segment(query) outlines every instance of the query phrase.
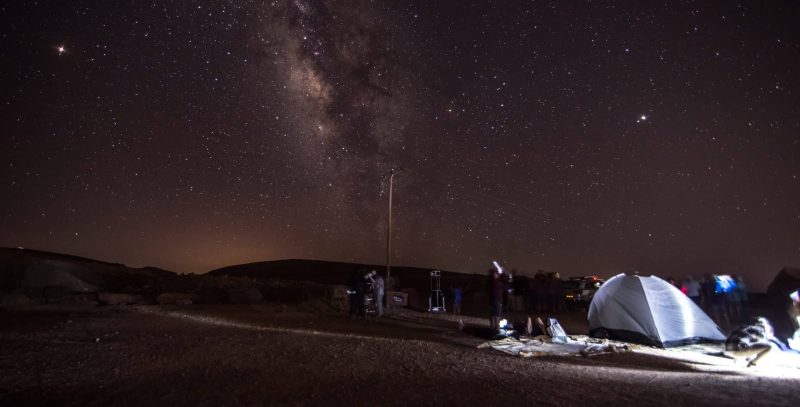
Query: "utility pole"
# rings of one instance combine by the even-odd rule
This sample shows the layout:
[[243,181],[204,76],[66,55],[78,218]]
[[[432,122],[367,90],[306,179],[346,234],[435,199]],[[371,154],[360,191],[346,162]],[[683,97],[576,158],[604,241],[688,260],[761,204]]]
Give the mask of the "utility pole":
[[[387,239],[386,264],[386,280],[387,288],[390,283],[391,271],[391,254],[392,232],[392,209],[393,187],[393,178],[395,173],[393,168],[389,173],[390,174],[389,181],[389,193],[388,216]],[[390,301],[387,301],[387,308],[389,307]]]

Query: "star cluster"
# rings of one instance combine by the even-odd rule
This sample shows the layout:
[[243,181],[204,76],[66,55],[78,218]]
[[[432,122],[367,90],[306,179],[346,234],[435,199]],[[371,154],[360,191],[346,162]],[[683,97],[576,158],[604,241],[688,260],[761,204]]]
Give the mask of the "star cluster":
[[0,96],[4,162],[0,176],[0,245],[57,251],[137,265],[155,265],[189,273],[230,264],[278,258],[307,258],[382,263],[385,255],[389,171],[394,169],[393,263],[474,272],[488,268],[493,258],[528,273],[542,268],[568,275],[597,274],[606,276],[630,270],[676,277],[706,273],[739,273],[761,290],[782,266],[800,263],[800,33],[793,18],[800,10],[796,2],[575,2],[352,1],[288,0],[111,4],[105,1],[19,2],[2,6]]

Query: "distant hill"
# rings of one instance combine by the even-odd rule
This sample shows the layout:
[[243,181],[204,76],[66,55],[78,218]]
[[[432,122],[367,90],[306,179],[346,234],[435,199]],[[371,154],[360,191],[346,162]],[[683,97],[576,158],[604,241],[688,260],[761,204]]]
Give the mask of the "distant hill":
[[[162,292],[187,292],[201,295],[208,291],[228,289],[235,286],[248,286],[247,280],[267,280],[271,279],[300,282],[308,282],[326,285],[347,285],[355,273],[365,274],[372,269],[385,276],[385,266],[327,261],[294,259],[258,262],[225,267],[200,275],[179,275],[173,272],[153,267],[133,268],[117,263],[112,263],[76,256],[28,249],[0,248],[0,292],[19,292],[30,298],[50,298],[54,288],[58,289],[56,294],[112,292],[138,294],[152,302]],[[392,278],[396,283],[395,289],[406,291],[420,302],[425,302],[431,289],[431,269],[398,266],[391,269]],[[445,271],[441,271],[441,289],[448,294],[450,288],[458,286],[471,293],[479,295],[485,292],[486,276]],[[265,297],[274,297],[276,293],[270,292]],[[263,290],[263,282],[255,285]]]
[[0,248],[0,291],[10,291],[21,290],[27,295],[39,298],[46,287],[59,286],[66,287],[76,292],[113,291],[140,291],[145,288],[177,277],[177,273],[153,267],[133,268],[117,263],[111,263],[70,255],[28,249],[8,248]]
[[[301,281],[310,281],[325,284],[341,284],[346,285],[355,271],[365,273],[371,270],[375,270],[385,277],[386,265],[374,265],[314,260],[292,259],[258,262],[225,267],[210,271],[208,275],[217,276],[227,275],[240,277],[267,278]],[[420,292],[425,292],[431,289],[431,281],[430,272],[435,269],[411,267],[393,266],[391,270],[391,276],[396,281],[398,290],[412,288]],[[485,283],[486,277],[482,275],[460,273],[442,270],[441,287],[444,291],[451,286],[458,285],[465,288],[480,289]]]

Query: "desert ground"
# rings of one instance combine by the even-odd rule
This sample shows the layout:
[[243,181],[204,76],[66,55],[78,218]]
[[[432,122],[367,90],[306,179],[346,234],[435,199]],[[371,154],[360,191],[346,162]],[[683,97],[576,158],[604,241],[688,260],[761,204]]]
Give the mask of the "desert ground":
[[[48,405],[514,405],[593,406],[612,405],[665,406],[766,406],[795,405],[800,378],[800,370],[708,364],[633,353],[614,353],[591,356],[549,356],[522,358],[476,347],[487,340],[475,334],[487,323],[481,319],[465,317],[466,329],[460,330],[455,318],[405,310],[378,319],[354,320],[341,313],[320,310],[312,306],[289,307],[281,305],[108,306],[102,307],[38,305],[0,311],[0,406]],[[569,334],[582,334],[586,327],[581,313],[566,313],[558,317]]]

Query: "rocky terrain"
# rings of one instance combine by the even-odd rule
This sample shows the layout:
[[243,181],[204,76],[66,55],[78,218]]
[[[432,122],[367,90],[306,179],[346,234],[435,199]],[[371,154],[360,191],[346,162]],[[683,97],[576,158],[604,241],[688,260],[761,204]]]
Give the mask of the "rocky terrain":
[[[434,314],[401,308],[382,318],[350,319],[332,294],[337,285],[296,279],[301,273],[289,270],[294,279],[216,273],[186,276],[156,269],[137,269],[80,258],[66,259],[53,254],[5,249],[0,254],[4,298],[0,313],[0,405],[471,405],[559,405],[716,406],[793,405],[800,380],[800,370],[745,367],[672,359],[631,352],[589,356],[541,356],[525,359],[478,347],[485,339],[487,322],[484,318]],[[585,313],[565,312],[556,315],[569,334],[586,334]]]
[[[515,358],[492,350],[475,348],[483,339],[458,330],[452,320],[438,320],[408,311],[385,318],[356,321],[335,313],[263,306],[200,306],[68,307],[41,306],[0,312],[0,405],[468,405],[500,405],[504,404],[577,406],[588,405],[720,406],[751,405],[793,405],[800,375],[773,374],[767,369],[719,368],[628,353],[580,357]],[[574,331],[579,323],[564,316],[565,326]],[[480,324],[480,320],[467,317],[468,324]]]

